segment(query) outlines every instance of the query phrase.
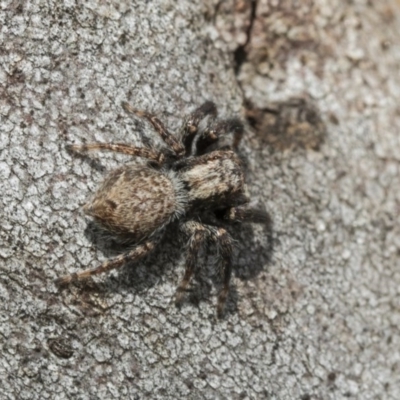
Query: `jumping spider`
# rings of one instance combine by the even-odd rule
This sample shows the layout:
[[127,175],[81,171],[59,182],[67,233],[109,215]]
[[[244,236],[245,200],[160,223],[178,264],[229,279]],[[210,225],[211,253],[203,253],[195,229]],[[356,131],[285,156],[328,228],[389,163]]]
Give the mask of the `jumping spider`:
[[[92,150],[105,150],[143,157],[149,161],[145,164],[130,163],[110,173],[92,198],[84,207],[84,211],[105,230],[115,236],[135,243],[135,247],[95,268],[67,275],[56,280],[56,284],[66,284],[118,268],[128,262],[138,261],[154,249],[174,220],[179,225],[179,231],[188,237],[186,268],[184,276],[176,292],[176,303],[180,303],[193,275],[197,253],[203,243],[215,242],[218,250],[222,279],[222,288],[219,293],[217,310],[218,316],[222,315],[228,294],[231,272],[232,239],[227,230],[219,226],[221,221],[232,222],[248,221],[268,224],[270,221],[267,213],[248,207],[249,200],[245,193],[245,187],[243,165],[237,154],[233,150],[243,132],[243,126],[239,119],[235,118],[219,121],[215,120],[217,112],[215,104],[207,101],[186,118],[178,136],[172,136],[157,117],[144,111],[140,111],[125,102],[121,105],[126,111],[147,119],[152,125],[169,148],[160,151],[149,147],[136,147],[126,144],[116,144],[98,143],[68,146],[71,151],[85,152]],[[228,134],[234,134],[233,146],[217,147]],[[200,129],[199,124],[207,116],[211,122],[205,129]]]

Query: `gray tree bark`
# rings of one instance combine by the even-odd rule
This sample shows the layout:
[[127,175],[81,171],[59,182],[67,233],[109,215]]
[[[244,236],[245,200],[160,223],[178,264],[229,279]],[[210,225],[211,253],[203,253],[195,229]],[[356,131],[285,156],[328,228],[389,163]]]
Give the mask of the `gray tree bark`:
[[[398,399],[400,394],[400,301],[400,226],[400,166],[399,105],[400,87],[398,42],[400,11],[398,1],[365,2],[269,0],[209,2],[173,1],[36,1],[9,1],[0,2],[0,388],[1,399],[179,399]],[[217,103],[221,117],[241,115],[249,127],[239,149],[248,162],[248,187],[254,201],[268,209],[274,221],[272,249],[261,226],[242,226],[236,233],[233,288],[224,320],[215,319],[216,292],[210,263],[199,269],[190,298],[179,310],[170,302],[184,270],[184,258],[176,238],[168,238],[153,256],[138,264],[60,291],[52,281],[62,275],[97,265],[111,255],[105,240],[96,238],[79,209],[107,172],[130,158],[106,153],[78,159],[65,151],[65,144],[96,141],[140,144],[152,140],[149,126],[125,113],[120,106],[122,100],[155,112],[175,131],[184,115],[209,98]]]

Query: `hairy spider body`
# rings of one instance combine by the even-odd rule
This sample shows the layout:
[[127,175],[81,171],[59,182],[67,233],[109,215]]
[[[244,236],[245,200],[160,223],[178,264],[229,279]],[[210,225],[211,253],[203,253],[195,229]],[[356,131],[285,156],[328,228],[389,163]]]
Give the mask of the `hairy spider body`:
[[183,186],[174,174],[154,169],[148,166],[131,164],[113,171],[109,174],[93,198],[84,207],[84,211],[112,234],[129,237],[133,241],[139,241],[148,237],[155,231],[163,227],[173,219],[183,214],[187,201]]
[[[154,116],[146,112],[136,110],[126,103],[122,103],[125,110],[147,118],[170,149],[162,152],[149,148],[141,148],[123,144],[107,144],[101,143],[68,146],[73,151],[85,151],[101,149],[139,156],[149,160],[145,165],[130,163],[111,172],[106,178],[91,200],[84,207],[84,211],[100,225],[112,234],[136,243],[136,247],[123,254],[108,261],[96,268],[68,275],[56,280],[58,284],[66,284],[72,281],[84,279],[119,267],[129,261],[137,261],[154,249],[172,221],[178,221],[180,232],[188,237],[187,257],[185,274],[177,290],[176,302],[180,303],[193,275],[197,254],[202,244],[214,241],[219,251],[222,286],[218,299],[218,316],[222,315],[229,290],[231,267],[232,239],[224,227],[217,226],[223,221],[230,222],[247,221],[252,222],[270,223],[268,214],[248,207],[249,200],[245,194],[245,183],[242,162],[233,149],[225,147],[218,150],[220,139],[228,134],[232,134],[236,145],[243,131],[242,123],[237,119],[232,119],[215,122],[216,108],[213,102],[206,102],[186,118],[178,137],[171,135],[160,121]],[[208,115],[212,121],[204,130],[199,132],[198,125]]]
[[244,177],[242,164],[239,158],[233,151],[227,150],[219,150],[196,158],[196,164],[187,166],[178,173],[179,178],[184,184],[188,191],[188,200],[191,207],[196,206],[202,208],[211,209],[217,207],[233,205],[240,194],[244,194]]

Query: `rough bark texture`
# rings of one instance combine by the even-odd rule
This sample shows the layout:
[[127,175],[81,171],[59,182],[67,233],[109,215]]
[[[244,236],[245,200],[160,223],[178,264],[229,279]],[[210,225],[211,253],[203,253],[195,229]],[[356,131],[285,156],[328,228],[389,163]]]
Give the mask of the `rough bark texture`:
[[[400,388],[400,228],[398,222],[400,207],[399,62],[400,8],[397,1],[284,0],[232,1],[109,1],[63,1],[2,1],[0,7],[0,322],[0,397],[6,399],[140,399],[144,398],[171,399],[399,399]],[[193,300],[177,310],[170,302],[185,266],[177,238],[170,238],[146,261],[60,292],[52,282],[58,276],[101,263],[109,254],[94,237],[79,209],[107,171],[127,161],[126,157],[102,153],[87,159],[73,157],[64,150],[65,143],[89,141],[142,143],[150,138],[150,127],[124,113],[119,103],[126,99],[137,107],[157,112],[175,130],[183,115],[208,98],[219,104],[221,117],[243,113],[251,126],[240,147],[248,162],[249,188],[256,202],[264,205],[274,218],[273,251],[268,247],[265,231],[258,227],[244,227],[236,233],[237,243],[232,294],[224,321],[215,319],[215,287],[208,267],[198,274]]]

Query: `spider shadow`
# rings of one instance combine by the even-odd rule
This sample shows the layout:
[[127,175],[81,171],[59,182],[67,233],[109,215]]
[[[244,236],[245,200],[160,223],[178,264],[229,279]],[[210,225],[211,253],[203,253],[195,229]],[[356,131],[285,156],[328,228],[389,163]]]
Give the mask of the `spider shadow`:
[[[128,293],[142,293],[148,290],[157,284],[164,274],[168,272],[172,265],[176,265],[179,261],[178,247],[176,235],[165,235],[157,245],[155,250],[141,260],[132,262],[128,262],[118,269],[117,274],[107,275],[106,273],[103,279],[104,284],[99,287],[99,291],[125,294]],[[85,236],[93,245],[97,249],[108,259],[113,258],[128,251],[138,245],[135,242],[121,241],[116,237],[110,234],[99,226],[94,221],[89,221],[84,232]]]
[[[107,276],[102,284],[98,285],[98,291],[105,293],[119,293],[125,295],[129,293],[143,293],[157,285],[165,274],[172,276],[171,270],[185,262],[182,258],[182,244],[184,244],[176,226],[170,228],[170,234],[164,235],[154,251],[138,262],[128,263],[121,268],[116,275]],[[273,251],[272,226],[258,227],[256,235],[254,225],[245,223],[236,225],[224,225],[234,239],[232,274],[241,280],[249,280],[255,278],[270,262]],[[203,302],[216,302],[214,294],[214,287],[217,292],[221,287],[221,275],[218,267],[217,248],[215,244],[207,245],[199,252],[197,264],[190,286],[178,307],[179,308],[188,304],[198,307]],[[107,258],[111,258],[125,252],[135,244],[120,242],[92,221],[89,221],[84,233],[88,240]],[[239,295],[233,283],[228,297],[225,315],[236,313],[238,308]],[[183,270],[182,275],[178,277],[177,284],[183,278]]]
[[[144,293],[159,283],[166,274],[172,280],[175,274],[170,271],[179,265],[182,270],[176,278],[176,287],[183,277],[185,252],[182,254],[185,243],[176,225],[172,225],[169,230],[169,234],[164,235],[153,252],[140,261],[127,263],[120,268],[116,274],[106,275],[98,285],[96,291],[104,293],[119,293],[125,295],[129,293]],[[211,257],[207,256],[208,246],[200,252],[197,265],[191,282],[182,302],[176,306],[181,307],[188,303],[198,306],[202,301],[210,301],[214,281],[212,267],[206,263]],[[125,252],[130,248],[135,246],[135,243],[128,243],[120,242],[105,231],[93,221],[89,221],[84,232],[86,237],[107,259],[115,257]],[[175,300],[171,297],[171,303]]]
[[[238,224],[225,226],[234,240],[232,259],[232,275],[242,281],[248,281],[254,279],[270,265],[274,249],[273,230],[272,218],[270,223],[266,225],[247,223]],[[230,292],[227,301],[226,314],[236,314],[238,311],[238,304],[240,300],[240,295],[235,285],[231,283]]]
[[233,252],[233,272],[238,279],[245,280],[249,280],[255,278],[266,266],[270,264],[273,252],[273,229],[272,224],[266,226],[251,224],[241,224],[234,227],[227,227],[235,241]]
[[[231,225],[221,223],[230,233],[234,241],[232,260],[232,275],[243,281],[254,279],[258,275],[270,264],[273,252],[273,227],[272,222],[267,225],[261,226],[248,223]],[[215,244],[204,246],[197,259],[197,266],[190,285],[182,302],[179,306],[189,303],[197,306],[202,302],[216,301],[212,299],[222,286],[220,270],[218,266],[217,247]],[[230,292],[227,301],[225,315],[237,313],[239,300],[240,296],[233,282],[230,287]],[[215,295],[213,288],[217,289]]]

